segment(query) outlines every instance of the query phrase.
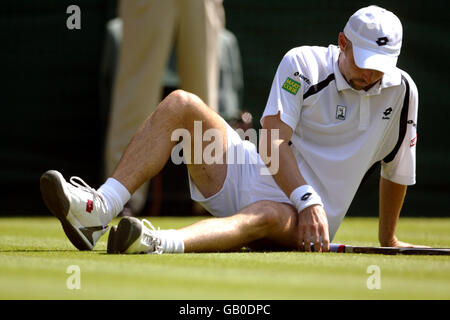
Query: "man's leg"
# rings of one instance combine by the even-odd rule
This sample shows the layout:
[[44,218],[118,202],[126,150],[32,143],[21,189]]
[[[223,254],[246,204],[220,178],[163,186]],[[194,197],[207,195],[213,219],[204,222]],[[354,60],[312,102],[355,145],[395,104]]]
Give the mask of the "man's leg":
[[206,219],[178,230],[184,241],[184,252],[202,252],[233,251],[238,250],[245,246],[256,249],[298,249],[297,228],[297,221],[298,215],[294,207],[288,204],[269,201],[259,201],[244,208],[234,215],[226,218],[216,218]]
[[[171,134],[178,129],[187,129],[191,135],[191,154],[194,154],[194,121],[202,121],[202,133],[209,129],[216,129],[221,133],[222,141],[223,163],[226,158],[227,136],[226,124],[222,118],[208,107],[203,101],[196,96],[181,90],[176,90],[166,97],[149,117],[145,121],[131,141],[111,177],[122,183],[131,194],[141,185],[161,171],[169,159],[171,152],[177,141],[171,141]],[[225,163],[221,164],[188,164],[188,170],[193,181],[205,197],[209,197],[220,190],[225,180],[227,167]],[[203,149],[209,142],[203,142]]]
[[[157,108],[146,120],[128,146],[113,174],[98,190],[92,188],[79,178],[72,177],[69,184],[60,173],[51,169],[43,174],[40,181],[43,200],[49,209],[61,222],[64,230],[70,241],[80,250],[91,250],[99,239],[107,230],[107,226],[114,217],[118,215],[132,194],[144,183],[156,175],[165,165],[176,142],[171,140],[172,132],[177,129],[185,129],[193,135],[194,129],[194,121],[201,121],[204,130],[215,129],[221,132],[223,157],[225,160],[227,143],[226,124],[222,118],[203,103],[197,96],[183,91],[177,90],[164,99]],[[188,166],[191,177],[205,197],[212,195],[219,191],[224,182],[226,175],[226,164],[194,164]]]
[[232,216],[224,218],[216,218],[206,219],[186,227],[176,230],[157,230],[147,221],[128,217],[121,220],[118,226],[112,228],[108,241],[107,253],[160,253],[221,252],[236,251],[245,246],[258,250],[288,250],[299,249],[298,240],[297,223],[298,215],[293,205],[269,201],[259,201],[244,208]]

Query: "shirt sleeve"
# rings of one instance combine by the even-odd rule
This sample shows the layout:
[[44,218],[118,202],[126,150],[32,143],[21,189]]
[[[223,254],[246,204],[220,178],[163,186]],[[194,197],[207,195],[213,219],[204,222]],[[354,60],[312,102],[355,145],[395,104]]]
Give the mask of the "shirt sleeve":
[[405,97],[405,99],[409,99],[409,104],[406,122],[406,132],[403,140],[394,158],[390,162],[381,161],[381,176],[386,179],[399,184],[406,185],[412,185],[416,183],[416,155],[417,133],[418,101],[418,91],[416,86],[413,81],[409,76],[405,75],[405,77],[409,85],[409,97]]
[[264,117],[280,113],[280,119],[295,131],[298,122],[300,117],[301,108],[303,101],[303,92],[304,88],[299,77],[295,76],[303,73],[302,72],[298,59],[299,58],[293,50],[290,50],[283,58],[279,65],[274,78],[266,106],[263,114],[261,118],[261,124],[262,126]]

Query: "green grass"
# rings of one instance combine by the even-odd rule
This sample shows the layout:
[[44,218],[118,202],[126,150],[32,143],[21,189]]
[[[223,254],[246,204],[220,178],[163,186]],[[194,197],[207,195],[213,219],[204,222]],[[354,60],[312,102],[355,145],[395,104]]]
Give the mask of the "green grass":
[[[43,218],[0,218],[0,299],[208,299],[400,299],[450,299],[450,256],[389,256],[375,255],[302,253],[298,252],[185,254],[171,255],[106,255],[107,234],[103,237],[92,252],[79,252],[67,240],[56,218]],[[440,247],[450,247],[450,219],[413,219],[401,218],[397,235],[403,241]],[[334,242],[358,245],[377,245],[377,218],[346,218],[339,231]],[[200,218],[177,218],[159,217],[151,219],[153,224],[162,228],[176,228],[192,223]],[[81,290],[69,290],[65,284],[70,275],[66,271],[69,265],[78,265],[81,271]],[[369,275],[366,269],[371,265],[378,265],[381,271],[381,290],[369,290],[366,285]]]

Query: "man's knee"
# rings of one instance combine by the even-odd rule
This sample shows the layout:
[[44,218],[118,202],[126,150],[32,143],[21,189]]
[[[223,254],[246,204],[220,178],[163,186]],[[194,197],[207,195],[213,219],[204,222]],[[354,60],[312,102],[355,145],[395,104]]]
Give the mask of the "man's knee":
[[256,220],[256,225],[257,229],[266,232],[270,232],[282,228],[283,222],[284,220],[281,214],[279,206],[280,204],[276,202],[268,201],[260,201],[255,204],[255,211],[254,209]]
[[177,112],[192,111],[192,109],[197,107],[201,103],[201,99],[194,94],[180,89],[178,89],[171,92],[166,98],[167,102],[165,106],[169,108],[174,108]]
[[160,106],[162,112],[171,117],[174,117],[182,121],[186,125],[183,127],[189,127],[190,120],[198,118],[202,119],[200,114],[204,105],[202,101],[199,97],[192,93],[179,89],[173,91],[165,98],[163,102]]
[[161,111],[167,114],[180,115],[186,108],[188,104],[189,99],[188,95],[190,94],[188,92],[181,90],[175,90],[170,93],[162,102],[159,106],[160,111]]
[[251,211],[254,216],[255,220],[251,219],[253,223],[250,227],[252,235],[253,241],[249,243],[249,247],[258,250],[262,249],[277,250],[284,248],[292,249],[296,247],[296,228],[298,219],[298,215],[294,207],[288,204],[269,201],[260,201],[252,205],[254,206]]
[[177,89],[177,90],[172,91],[167,97],[166,99],[171,101],[172,103],[173,104],[182,106],[187,104],[189,100],[190,93],[181,89]]

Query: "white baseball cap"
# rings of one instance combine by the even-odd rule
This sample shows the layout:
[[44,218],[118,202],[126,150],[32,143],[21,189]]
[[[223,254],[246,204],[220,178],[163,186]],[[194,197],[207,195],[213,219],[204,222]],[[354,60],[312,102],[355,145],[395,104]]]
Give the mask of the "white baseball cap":
[[355,12],[349,19],[344,29],[344,34],[352,43],[355,63],[359,68],[366,69],[372,69],[387,73],[391,73],[395,70],[402,43],[402,34],[403,32],[401,23],[399,19],[396,15],[389,11],[380,7],[372,5],[361,9]]

